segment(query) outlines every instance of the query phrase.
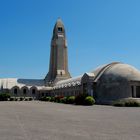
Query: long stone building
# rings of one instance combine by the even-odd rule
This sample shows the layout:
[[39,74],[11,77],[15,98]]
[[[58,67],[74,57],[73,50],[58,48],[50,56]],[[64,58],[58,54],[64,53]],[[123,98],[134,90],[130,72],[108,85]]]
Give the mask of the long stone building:
[[75,95],[75,96],[79,94],[86,93],[94,97],[97,103],[102,104],[109,104],[113,101],[118,99],[127,98],[140,98],[140,71],[130,65],[118,62],[113,62],[109,64],[103,65],[90,72],[87,72],[79,76],[72,78],[69,71],[68,66],[68,55],[66,35],[64,26],[61,20],[62,19],[58,19],[54,27],[53,34],[51,42],[51,47],[50,60],[49,71],[45,78],[40,80],[30,79],[20,79],[12,78],[0,79],[0,91],[1,93],[5,92],[9,92],[12,96],[19,97],[25,96],[28,97],[32,97],[36,99],[40,98],[42,96],[61,96],[59,95],[68,96]]

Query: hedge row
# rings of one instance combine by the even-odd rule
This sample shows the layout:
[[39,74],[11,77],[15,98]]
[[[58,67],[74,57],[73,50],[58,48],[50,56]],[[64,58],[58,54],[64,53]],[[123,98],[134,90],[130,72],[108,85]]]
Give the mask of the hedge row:
[[119,100],[114,102],[113,105],[119,107],[140,107],[140,102],[136,101],[138,100],[130,99],[122,99],[124,100]]
[[91,96],[89,96],[85,94],[81,94],[77,96],[71,96],[67,97],[61,96],[50,97],[46,96],[48,97],[45,96],[40,99],[42,101],[47,101],[61,103],[69,104],[84,105],[91,105],[95,104],[95,101],[93,97]]
[[32,101],[34,99],[31,97],[27,98],[21,97],[18,98],[14,97],[10,97],[10,99],[8,100],[13,101]]
[[15,97],[11,97],[10,94],[6,93],[0,93],[0,101],[32,101],[34,99],[31,97],[27,98],[25,97],[26,98],[22,97],[17,97],[17,98]]
[[9,98],[10,100],[10,94],[6,93],[1,93],[0,96],[0,101],[8,101]]

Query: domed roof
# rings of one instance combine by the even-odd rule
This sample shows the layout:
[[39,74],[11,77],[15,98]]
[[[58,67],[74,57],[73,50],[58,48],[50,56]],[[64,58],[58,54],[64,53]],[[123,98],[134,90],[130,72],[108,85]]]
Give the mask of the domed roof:
[[119,63],[121,64],[117,64],[112,67],[113,68],[108,69],[105,73],[107,75],[113,75],[117,77],[118,76],[126,78],[127,80],[140,81],[140,71],[135,68],[134,67],[127,64],[125,64]]
[[117,62],[113,63],[111,63],[107,65],[105,65],[101,67],[95,71],[92,72],[95,73],[96,73],[95,79],[94,80],[95,82],[100,78],[114,80],[118,78],[118,79],[122,78],[127,80],[130,81],[140,81],[140,71],[135,68],[134,67],[130,65]]

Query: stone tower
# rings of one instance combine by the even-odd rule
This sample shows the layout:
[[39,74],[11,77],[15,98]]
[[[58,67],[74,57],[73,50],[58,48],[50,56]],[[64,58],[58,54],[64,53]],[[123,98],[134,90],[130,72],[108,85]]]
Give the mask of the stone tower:
[[57,81],[64,80],[70,78],[71,78],[70,74],[68,70],[68,63],[67,48],[67,44],[65,30],[64,26],[61,20],[62,19],[58,19],[54,27],[53,34],[51,42],[51,47],[50,62],[49,71],[46,77],[45,78],[45,82],[47,86],[49,86],[54,85]]

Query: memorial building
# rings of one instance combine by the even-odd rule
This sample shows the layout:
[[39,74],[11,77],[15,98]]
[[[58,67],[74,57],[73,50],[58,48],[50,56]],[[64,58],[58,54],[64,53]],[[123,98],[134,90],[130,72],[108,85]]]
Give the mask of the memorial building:
[[[67,45],[66,32],[63,24],[61,20],[62,19],[58,19],[54,27],[51,43],[50,59],[49,70],[45,78],[43,79],[22,79],[12,78],[0,79],[0,93],[6,92],[10,92],[11,96],[18,97],[33,97],[34,99],[38,99],[43,96],[69,96],[73,95],[75,96],[79,94],[85,93],[90,95],[95,98],[97,103],[102,104],[109,104],[116,100],[126,98],[140,98],[140,71],[130,65],[118,62],[112,62],[109,64],[103,65],[90,72],[86,72],[76,77],[71,77],[68,67],[68,50]],[[93,60],[94,62],[94,55]],[[92,66],[92,59],[91,64]]]

